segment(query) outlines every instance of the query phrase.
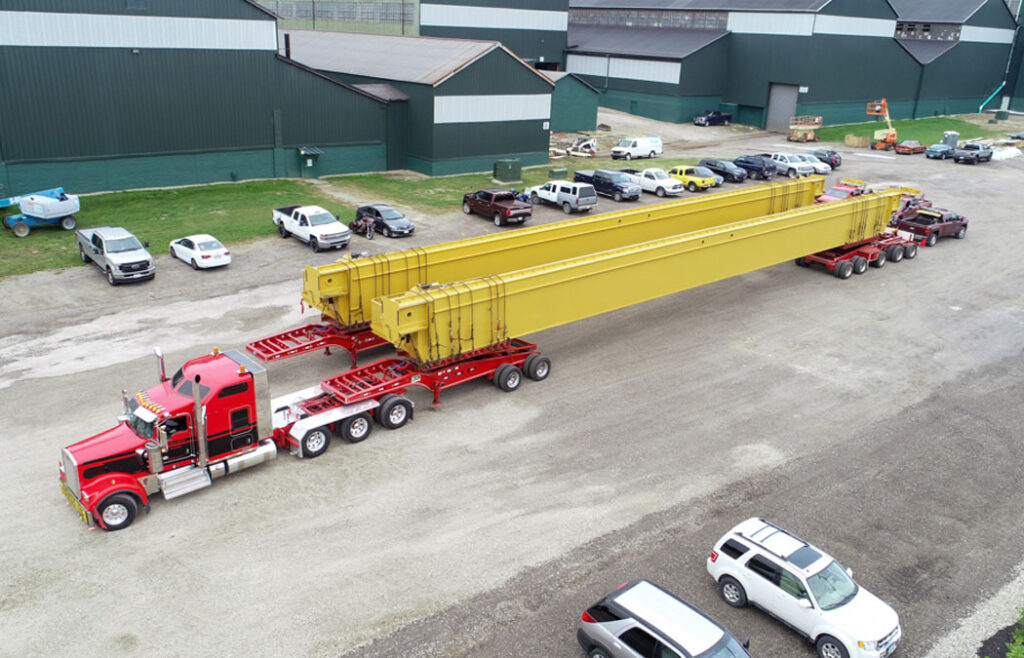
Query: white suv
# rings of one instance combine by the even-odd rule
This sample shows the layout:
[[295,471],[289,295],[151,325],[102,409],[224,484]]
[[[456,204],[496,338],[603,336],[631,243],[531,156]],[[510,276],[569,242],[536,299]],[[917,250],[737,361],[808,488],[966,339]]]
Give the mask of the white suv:
[[810,163],[803,161],[797,154],[776,153],[769,155],[776,165],[778,174],[787,176],[792,179],[798,176],[809,176],[815,173],[814,167]]
[[718,541],[707,560],[707,570],[718,583],[721,596],[732,607],[742,607],[750,603],[777,618],[812,641],[820,658],[885,658],[894,652],[901,638],[898,615],[891,607],[857,584],[852,578],[852,573],[827,554],[763,519],[751,518],[737,525]]

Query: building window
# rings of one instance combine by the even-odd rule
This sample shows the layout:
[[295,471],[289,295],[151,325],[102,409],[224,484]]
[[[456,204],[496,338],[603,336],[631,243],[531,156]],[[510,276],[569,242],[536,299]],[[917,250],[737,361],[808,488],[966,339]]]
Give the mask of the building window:
[[638,10],[608,9],[570,9],[569,19],[570,25],[623,26],[646,28],[695,29],[726,30],[728,15],[723,11]]
[[901,22],[897,22],[895,38],[940,41],[958,41],[960,37],[961,25],[955,24]]

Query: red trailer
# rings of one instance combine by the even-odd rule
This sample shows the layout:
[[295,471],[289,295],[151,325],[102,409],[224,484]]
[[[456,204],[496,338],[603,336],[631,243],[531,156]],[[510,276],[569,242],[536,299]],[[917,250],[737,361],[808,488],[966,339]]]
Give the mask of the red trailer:
[[900,262],[903,258],[914,259],[918,251],[918,245],[893,232],[888,232],[865,240],[847,244],[836,248],[797,258],[796,265],[807,267],[815,263],[823,265],[840,279],[847,279],[853,274],[863,274],[870,265],[877,268],[883,267],[887,261]]

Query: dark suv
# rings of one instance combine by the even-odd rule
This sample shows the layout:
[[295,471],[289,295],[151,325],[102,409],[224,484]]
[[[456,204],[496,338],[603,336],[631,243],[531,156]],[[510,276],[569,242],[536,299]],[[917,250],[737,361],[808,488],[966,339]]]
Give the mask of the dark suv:
[[627,583],[582,613],[576,639],[589,658],[685,658],[751,658],[746,649],[749,642],[740,643],[724,628],[708,616],[667,591],[646,580],[635,580]]
[[727,182],[739,183],[745,181],[748,175],[747,170],[732,162],[727,160],[709,159],[704,159],[699,162],[699,166],[705,167],[718,175],[722,176]]
[[810,151],[810,154],[830,166],[833,170],[839,168],[842,163],[841,155],[836,151],[829,149],[817,149]]
[[756,178],[769,179],[775,175],[777,168],[774,162],[768,157],[757,155],[745,155],[737,157],[733,160],[734,164],[742,168],[748,172],[748,176],[752,179]]

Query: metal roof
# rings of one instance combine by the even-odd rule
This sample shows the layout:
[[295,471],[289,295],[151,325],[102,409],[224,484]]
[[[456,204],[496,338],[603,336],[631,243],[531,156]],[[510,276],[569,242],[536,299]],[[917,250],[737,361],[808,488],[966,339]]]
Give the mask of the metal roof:
[[562,79],[567,76],[573,78],[588,88],[597,93],[601,92],[585,80],[579,76],[573,73],[562,71],[555,71],[545,70],[541,73],[557,84]]
[[958,44],[956,41],[938,41],[915,39],[895,39],[915,60],[924,65],[929,64]]
[[938,23],[963,23],[987,2],[987,0],[888,0],[901,21],[929,22]]
[[726,30],[705,30],[642,28],[623,29],[618,26],[578,26],[570,25],[568,32],[567,53],[594,53],[657,58],[682,59],[728,34]]
[[436,86],[462,69],[492,51],[503,47],[499,42],[423,37],[303,30],[280,30],[289,35],[291,59],[319,70]]
[[831,0],[570,0],[570,9],[592,8],[602,9],[684,10],[715,11],[742,11],[777,12],[782,11],[805,12],[817,12]]
[[398,89],[391,85],[386,83],[380,83],[378,84],[360,84],[352,85],[356,88],[383,100],[392,101],[408,100],[408,96]]

